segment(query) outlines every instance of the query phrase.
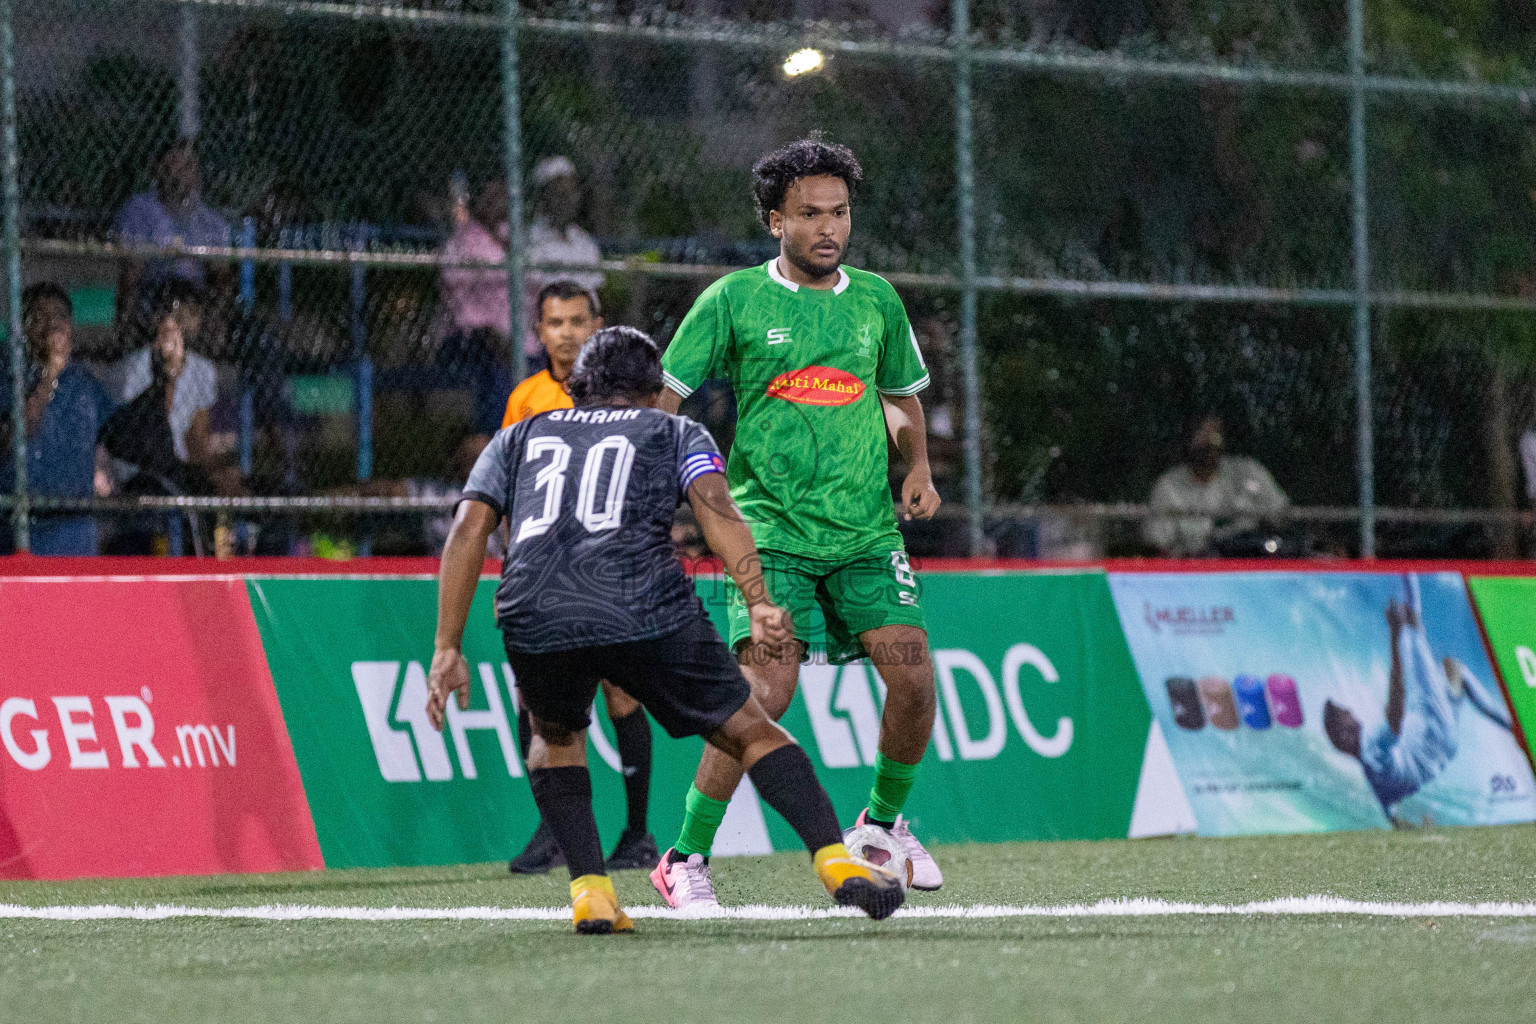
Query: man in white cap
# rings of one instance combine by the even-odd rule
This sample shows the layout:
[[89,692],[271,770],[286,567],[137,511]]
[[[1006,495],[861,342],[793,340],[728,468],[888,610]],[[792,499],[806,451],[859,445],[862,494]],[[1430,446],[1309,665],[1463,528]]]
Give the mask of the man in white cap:
[[[576,223],[582,200],[576,177],[576,167],[569,157],[558,155],[540,159],[533,171],[534,215],[527,235],[527,263],[597,263],[601,258],[600,249],[591,235]],[[594,293],[604,282],[604,274],[593,271],[549,271],[529,270],[525,278],[524,325],[524,347],[532,362],[543,357],[544,351],[533,326],[537,311],[535,299],[543,288],[556,280],[569,280]]]

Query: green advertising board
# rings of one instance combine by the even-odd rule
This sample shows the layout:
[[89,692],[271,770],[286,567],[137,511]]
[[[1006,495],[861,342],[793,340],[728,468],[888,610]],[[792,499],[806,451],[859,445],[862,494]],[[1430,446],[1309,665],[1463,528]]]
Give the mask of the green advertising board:
[[1518,723],[1531,752],[1536,755],[1536,748],[1530,745],[1536,741],[1536,577],[1468,577],[1468,582]]
[[[436,609],[436,581],[430,578],[251,578],[248,589],[328,867],[449,863],[500,859],[514,854],[532,833],[537,817],[516,747],[515,695],[491,609],[494,582],[480,582],[464,646],[474,685],[470,712],[453,710],[442,734],[430,729],[423,712]],[[940,696],[935,733],[908,810],[915,827],[932,842],[1123,837],[1128,833],[1151,718],[1101,572],[925,575],[923,595]],[[783,723],[807,749],[842,818],[851,821],[867,799],[878,732],[883,687],[867,665],[832,666],[814,658],[802,667],[800,690]],[[702,748],[701,740],[673,741],[655,727],[651,827],[665,846],[681,823],[682,802]],[[733,802],[716,853],[748,853],[799,847],[788,825],[760,804],[747,786]],[[600,829],[610,843],[623,825],[623,783],[606,718],[599,712],[589,749]],[[704,577],[696,585],[716,625],[722,624],[726,592],[721,580]]]

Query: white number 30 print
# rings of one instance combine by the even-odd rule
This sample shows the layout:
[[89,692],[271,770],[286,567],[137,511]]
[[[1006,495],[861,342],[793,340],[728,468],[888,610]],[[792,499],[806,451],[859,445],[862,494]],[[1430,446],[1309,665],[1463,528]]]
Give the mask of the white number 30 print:
[[[627,436],[609,435],[589,450],[582,469],[575,512],[577,518],[589,532],[596,533],[615,529],[621,525],[623,505],[636,450]],[[540,514],[526,518],[517,530],[517,542],[546,533],[558,519],[572,449],[564,440],[548,435],[528,439],[525,455],[525,462],[534,462],[548,455],[550,460],[537,472],[534,488],[544,491],[544,505]],[[610,452],[614,455],[611,475],[600,506],[597,494],[599,479]]]

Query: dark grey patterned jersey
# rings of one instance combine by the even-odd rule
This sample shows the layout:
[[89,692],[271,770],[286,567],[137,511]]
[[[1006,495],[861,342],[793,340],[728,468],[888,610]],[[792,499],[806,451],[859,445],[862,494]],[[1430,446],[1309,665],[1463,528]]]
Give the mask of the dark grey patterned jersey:
[[464,487],[464,497],[487,503],[510,522],[510,537],[496,598],[496,614],[510,648],[529,654],[654,638],[678,630],[703,609],[670,541],[674,514],[693,481],[707,473],[724,471],[724,463],[708,430],[692,420],[649,408],[582,408],[541,413],[498,432],[481,455]]

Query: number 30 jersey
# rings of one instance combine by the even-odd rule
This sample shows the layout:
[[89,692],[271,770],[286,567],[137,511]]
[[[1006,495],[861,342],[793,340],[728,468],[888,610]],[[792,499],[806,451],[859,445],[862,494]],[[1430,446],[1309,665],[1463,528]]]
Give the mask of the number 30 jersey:
[[724,473],[725,465],[709,432],[695,421],[653,409],[595,407],[544,412],[498,432],[477,460],[462,497],[483,502],[509,521],[510,536],[495,602],[497,619],[512,650],[540,653],[653,638],[675,631],[703,609],[678,559],[670,536],[675,512],[695,480],[709,472]]

